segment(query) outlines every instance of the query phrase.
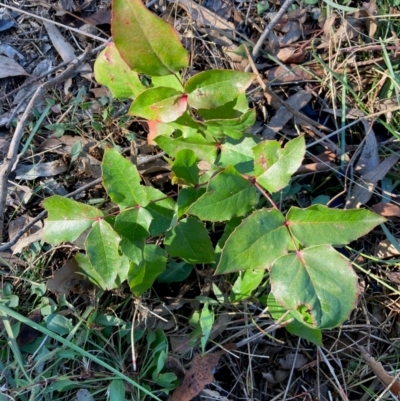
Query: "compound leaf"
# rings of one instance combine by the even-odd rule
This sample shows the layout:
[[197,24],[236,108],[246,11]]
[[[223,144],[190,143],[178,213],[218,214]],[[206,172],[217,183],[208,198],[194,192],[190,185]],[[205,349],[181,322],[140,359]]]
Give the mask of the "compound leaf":
[[96,60],[94,65],[94,69],[96,80],[101,84],[107,86],[110,90],[114,98],[121,99],[134,98],[146,89],[144,85],[141,82],[138,75],[135,71],[132,71],[122,58],[113,42],[107,42],[106,47],[99,55]]
[[103,184],[108,194],[113,201],[118,204],[121,209],[137,205],[146,206],[149,202],[148,197],[140,183],[140,177],[138,172],[136,166],[122,156],[113,148],[105,149],[102,165]]
[[45,222],[44,231],[44,240],[53,245],[68,241],[74,241],[84,231],[90,227],[95,221],[103,216],[103,212],[91,206],[60,196],[52,196],[42,202],[43,206],[48,212],[48,217]]
[[262,142],[253,148],[254,156],[254,166],[257,183],[270,192],[275,192],[287,186],[290,181],[291,176],[295,173],[300,166],[304,157],[305,151],[305,144],[304,137],[302,136],[288,142],[283,149],[277,141],[267,140]]
[[270,272],[271,290],[277,301],[285,308],[291,312],[292,316],[309,327],[323,329],[330,329],[343,323],[348,317],[356,302],[358,293],[357,276],[352,268],[351,263],[329,245],[318,245],[283,256],[276,260]]
[[194,218],[187,218],[178,222],[166,235],[164,243],[170,256],[175,257],[179,257],[189,263],[210,263],[214,261],[214,250],[207,231],[203,224]]
[[241,222],[229,237],[226,242],[221,254],[221,258],[216,270],[216,274],[222,274],[240,270],[255,269],[264,269],[269,268],[276,259],[287,253],[290,237],[285,225],[285,218],[280,212],[274,209],[263,209],[255,212]]
[[199,198],[196,202],[191,205],[187,213],[197,215],[201,220],[218,221],[228,220],[235,216],[243,216],[254,206],[257,200],[257,195],[254,186],[237,172],[233,166],[229,166],[210,180],[206,193]]
[[168,75],[188,66],[188,55],[181,43],[177,34],[171,25],[156,16],[144,6],[141,0],[114,0],[111,26],[113,39],[122,57],[130,67],[137,72],[153,76]]
[[198,109],[209,109],[218,107],[234,100],[249,87],[254,79],[254,74],[230,70],[208,70],[195,75],[188,80],[185,85],[185,91],[188,95],[188,100],[189,106]]
[[323,205],[318,204],[304,209],[300,209],[296,207],[292,207],[289,211],[286,217],[288,221],[290,231],[297,240],[304,246],[310,246],[324,244],[332,244],[334,245],[347,244],[365,234],[379,224],[383,223],[385,219],[379,215],[364,209],[350,210],[331,209]]

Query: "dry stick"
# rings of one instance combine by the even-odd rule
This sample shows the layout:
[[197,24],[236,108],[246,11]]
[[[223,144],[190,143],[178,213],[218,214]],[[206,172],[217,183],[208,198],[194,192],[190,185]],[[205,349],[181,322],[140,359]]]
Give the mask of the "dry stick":
[[90,54],[91,46],[88,46],[84,53],[71,62],[71,65],[62,73],[58,76],[39,86],[30,101],[26,109],[18,123],[11,141],[7,156],[0,168],[0,239],[3,238],[4,217],[7,193],[7,185],[10,173],[14,170],[18,161],[18,151],[21,139],[24,133],[24,129],[27,123],[31,113],[31,111],[38,99],[45,93],[47,89],[63,81],[71,76],[77,68]]
[[98,41],[106,43],[108,40],[92,34],[85,32],[73,27],[67,26],[61,23],[56,22],[43,17],[12,6],[2,3],[2,6],[6,8],[10,9],[19,13],[23,13],[24,14],[40,20],[48,22],[57,26],[59,26],[69,30],[77,33],[91,38]]
[[316,122],[307,116],[292,107],[283,100],[270,89],[266,85],[262,79],[252,59],[246,46],[244,48],[247,54],[250,68],[252,69],[254,74],[255,74],[258,81],[265,94],[266,93],[270,95],[274,101],[275,101],[292,113],[295,116],[306,122],[311,125],[321,130],[331,132],[330,129]]
[[[275,16],[270,22],[265,29],[254,47],[252,53],[252,58],[255,59],[258,55],[264,42],[269,34],[273,29],[278,22],[283,16],[287,10],[294,2],[294,0],[285,0],[284,4],[282,5],[280,9]],[[246,68],[246,71],[250,71],[251,67],[249,64]]]

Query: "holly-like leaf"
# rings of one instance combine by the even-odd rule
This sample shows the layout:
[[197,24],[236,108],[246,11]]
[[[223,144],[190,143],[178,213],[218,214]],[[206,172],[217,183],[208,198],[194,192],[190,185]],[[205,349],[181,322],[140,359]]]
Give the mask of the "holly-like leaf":
[[180,282],[184,281],[191,273],[193,269],[193,265],[189,264],[185,262],[177,262],[174,260],[170,260],[167,264],[166,270],[158,277],[157,281],[161,283],[165,283]]
[[174,162],[172,166],[172,170],[177,177],[183,180],[188,184],[196,185],[199,181],[199,169],[197,165],[197,158],[195,154],[192,150],[188,149],[184,149],[177,152]]
[[206,188],[198,188],[189,187],[185,188],[182,188],[179,192],[177,201],[178,211],[178,219],[184,215],[185,214],[186,214],[188,208],[200,197],[206,192]]
[[238,140],[236,140],[229,138],[220,146],[221,151],[215,163],[217,166],[226,167],[230,165],[233,165],[237,171],[243,174],[251,174],[254,170],[254,157],[252,149],[259,141],[256,136],[252,135],[245,136]]
[[146,89],[144,85],[141,82],[138,75],[135,71],[132,71],[122,58],[113,42],[107,42],[106,47],[99,55],[96,60],[94,65],[95,79],[101,84],[107,86],[110,90],[114,98],[121,99],[134,98]]
[[216,108],[208,109],[201,109],[197,110],[198,114],[205,120],[228,119],[228,120],[238,118],[240,117],[249,110],[249,104],[245,93],[241,93],[237,98]]
[[172,88],[157,87],[148,89],[140,94],[134,101],[130,107],[129,114],[149,120],[166,123],[174,121],[186,111],[187,105],[187,95]]
[[222,274],[240,270],[255,269],[268,269],[276,259],[287,253],[290,238],[287,230],[285,226],[285,218],[280,212],[274,209],[263,209],[255,212],[241,222],[241,224],[235,229],[226,242],[221,254],[221,258],[216,270],[216,274]]
[[138,172],[136,166],[122,156],[113,148],[105,149],[102,165],[103,184],[108,194],[113,201],[118,204],[121,209],[137,205],[144,206],[148,204],[149,200],[143,188],[140,184],[140,177]]
[[232,288],[230,295],[230,300],[233,302],[237,302],[244,299],[248,298],[255,289],[258,288],[264,276],[265,272],[266,271],[262,269],[258,270],[252,269],[243,271],[236,280]]
[[217,152],[217,146],[216,142],[212,139],[206,138],[202,135],[198,133],[186,138],[180,137],[175,139],[162,136],[158,136],[155,141],[165,152],[171,156],[175,157],[178,151],[184,149],[189,149],[194,151],[198,159],[202,159],[207,161],[211,163],[215,160]]
[[157,76],[153,76],[152,79],[152,83],[154,87],[162,87],[173,88],[178,91],[183,92],[184,88],[180,80],[179,74],[170,74],[172,75]]
[[239,139],[243,136],[243,132],[247,129],[254,125],[256,118],[255,110],[254,109],[247,112],[239,117],[230,119],[222,119],[208,120],[203,122],[209,134],[217,138],[223,138],[227,136],[235,139]]
[[115,221],[114,229],[121,237],[121,241],[120,246],[123,253],[132,260],[137,260],[142,253],[146,238],[150,236],[149,228],[153,218],[149,211],[143,208],[136,208],[121,212],[116,218]]
[[53,245],[68,241],[73,241],[78,238],[81,233],[92,226],[94,222],[103,216],[103,212],[91,206],[83,204],[67,198],[59,196],[53,196],[43,201],[42,204],[48,213],[48,217],[45,221],[44,232],[43,236],[45,241]]
[[214,259],[214,250],[210,238],[206,229],[202,223],[193,218],[187,218],[178,222],[175,227],[167,233],[164,242],[166,249],[170,256],[175,257],[179,257],[189,263],[211,263]]
[[343,323],[348,317],[351,311],[355,307],[358,291],[357,276],[352,268],[351,263],[329,245],[319,245],[283,256],[275,261],[270,273],[271,283],[271,290],[276,300],[298,320],[309,327],[323,329],[331,329]]
[[[106,221],[102,220],[95,222],[90,232],[89,233],[85,243],[87,254],[87,261],[93,268],[98,275],[95,279],[102,289],[107,290],[113,289],[117,286],[116,279],[121,267],[121,258],[118,251],[120,241],[120,237]],[[81,267],[85,270],[85,264],[82,264],[82,259],[76,258]],[[90,278],[90,271],[86,273]]]
[[229,70],[208,70],[195,75],[188,80],[185,85],[185,91],[188,95],[188,100],[189,106],[198,109],[205,109],[216,108],[234,100],[247,89],[255,78],[255,74]]
[[243,216],[254,206],[257,200],[257,195],[253,184],[243,177],[237,172],[233,166],[229,166],[210,180],[205,194],[199,198],[196,202],[191,205],[187,213],[198,216],[202,220],[215,221],[223,221],[228,220],[235,216]]
[[310,246],[324,244],[332,244],[334,245],[347,244],[366,234],[377,225],[383,223],[386,219],[379,215],[364,209],[350,210],[331,209],[323,205],[317,204],[305,209],[301,209],[294,207],[290,209],[286,217],[288,221],[289,228],[294,237],[304,246]]
[[152,76],[169,75],[180,70],[188,66],[188,54],[181,44],[177,34],[171,25],[156,16],[144,6],[141,0],[114,0],[113,5],[111,26],[113,39],[122,57],[131,68],[137,72],[146,74]]
[[291,177],[299,168],[303,160],[305,152],[305,144],[304,137],[302,136],[288,142],[282,150],[278,141],[271,141],[267,140],[262,142],[253,148],[254,156],[254,162],[255,174],[257,178],[257,183],[270,192],[275,192],[287,186]]
[[150,225],[149,230],[151,236],[154,236],[162,234],[171,226],[171,223],[175,213],[175,203],[173,199],[167,198],[165,194],[155,188],[151,187],[144,187],[144,189],[149,198],[150,202],[147,206],[146,209],[151,215],[153,219]]
[[[268,310],[274,320],[278,320],[283,323],[288,320],[293,319],[291,323],[285,325],[286,330],[290,333],[305,339],[319,346],[322,346],[322,331],[319,329],[315,329],[305,325],[299,321],[293,318],[291,314],[281,305],[277,302],[272,293],[270,293],[267,298],[267,303],[263,305],[268,306]],[[282,320],[282,318],[286,313],[286,315]]]
[[128,277],[128,281],[131,291],[135,296],[139,296],[149,289],[160,274],[165,270],[167,258],[164,250],[158,246],[153,244],[145,245],[143,254],[144,258],[143,262],[139,265],[132,263],[129,270]]

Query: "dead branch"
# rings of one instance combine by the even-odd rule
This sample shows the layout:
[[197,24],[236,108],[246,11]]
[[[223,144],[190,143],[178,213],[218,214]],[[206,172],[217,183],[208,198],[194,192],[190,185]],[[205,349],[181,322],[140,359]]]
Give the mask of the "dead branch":
[[84,53],[71,62],[70,66],[66,68],[66,70],[58,76],[46,82],[38,87],[35,93],[32,97],[27,107],[18,123],[11,141],[7,156],[0,168],[0,238],[3,238],[4,216],[6,204],[7,190],[7,184],[10,174],[16,167],[19,158],[18,151],[21,139],[24,133],[24,130],[31,114],[31,111],[39,98],[44,95],[47,89],[52,87],[72,76],[76,70],[78,66],[82,64],[91,53],[91,47],[89,44]]

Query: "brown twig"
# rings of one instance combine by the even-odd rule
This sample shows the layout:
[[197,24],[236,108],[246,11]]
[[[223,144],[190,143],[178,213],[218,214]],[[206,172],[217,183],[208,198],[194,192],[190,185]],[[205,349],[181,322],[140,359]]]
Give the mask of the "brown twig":
[[27,107],[19,121],[13,135],[7,155],[3,163],[0,168],[0,238],[3,238],[4,217],[7,193],[7,184],[10,174],[15,168],[18,161],[18,151],[21,139],[24,133],[25,127],[31,115],[31,111],[40,97],[45,93],[47,89],[54,86],[70,77],[76,70],[78,66],[82,64],[91,53],[91,46],[88,46],[84,53],[71,62],[70,66],[62,73],[58,76],[46,82],[38,87],[35,93],[32,97]]
[[246,46],[244,48],[247,54],[250,67],[255,75],[260,85],[264,92],[264,95],[267,94],[271,96],[274,101],[275,101],[292,113],[295,116],[313,126],[321,130],[331,132],[330,129],[316,122],[307,116],[292,107],[286,102],[283,100],[270,89],[267,86],[262,79],[254,63],[253,59],[252,59]]
[[[285,0],[284,4],[282,5],[280,9],[275,16],[266,27],[257,42],[253,49],[252,54],[252,58],[255,59],[258,55],[260,51],[263,44],[267,38],[269,34],[273,29],[278,22],[283,16],[287,10],[294,2],[294,0]],[[246,68],[246,71],[250,71],[251,67],[249,64]]]

